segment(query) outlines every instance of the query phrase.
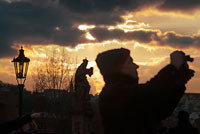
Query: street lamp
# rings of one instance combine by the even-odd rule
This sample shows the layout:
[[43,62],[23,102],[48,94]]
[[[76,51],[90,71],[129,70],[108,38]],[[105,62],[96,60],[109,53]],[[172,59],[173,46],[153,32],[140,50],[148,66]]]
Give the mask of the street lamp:
[[22,112],[23,98],[23,94],[24,84],[25,82],[28,69],[28,67],[30,60],[29,58],[25,57],[23,47],[21,47],[20,51],[19,49],[19,54],[17,58],[14,57],[12,61],[14,64],[15,71],[16,75],[16,79],[18,84],[19,92],[19,117],[22,117]]

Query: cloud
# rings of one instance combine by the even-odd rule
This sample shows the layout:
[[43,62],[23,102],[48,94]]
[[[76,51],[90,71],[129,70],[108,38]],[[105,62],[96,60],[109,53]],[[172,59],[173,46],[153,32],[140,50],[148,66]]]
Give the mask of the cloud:
[[163,4],[158,7],[160,10],[165,10],[169,11],[167,10],[176,11],[192,11],[200,8],[200,1],[198,0],[165,0]]
[[12,56],[16,54],[16,50],[12,49],[12,45],[17,43],[28,44],[57,44],[61,45],[74,46],[80,43],[86,43],[87,41],[85,38],[85,31],[81,31],[76,27],[80,24],[110,25],[114,25],[120,22],[123,22],[121,15],[127,11],[136,9],[138,6],[138,0],[118,0],[114,1],[110,0],[71,0],[42,0],[44,1],[36,0],[1,0],[0,3],[0,42],[0,57]]
[[179,33],[179,35],[174,32],[168,32],[166,33],[159,38],[158,40],[160,43],[161,44],[166,44],[166,45],[168,44],[175,47],[183,48],[191,46],[196,47],[196,46],[199,42],[198,40],[200,37],[187,36],[181,35]]
[[132,40],[147,44],[152,44],[152,42],[156,42],[157,45],[164,46],[169,46],[177,48],[186,48],[191,47],[200,48],[199,43],[200,45],[200,35],[195,35],[189,36],[178,34],[174,33],[176,32],[171,32],[161,33],[161,31],[157,30],[138,30],[130,32],[125,32],[122,30],[117,29],[113,30],[108,30],[104,28],[97,28],[90,31],[92,35],[96,38],[97,41],[114,40],[114,39],[122,41],[128,41]]
[[119,11],[128,10],[132,10],[136,9],[139,5],[139,4],[138,0],[105,0],[60,0],[60,3],[66,7],[67,8],[75,12],[83,14],[87,14],[93,12],[110,12],[116,10],[114,11],[121,10]]
[[99,41],[110,40],[114,40],[114,39],[123,41],[132,40],[138,41],[144,43],[148,43],[152,41],[155,35],[156,36],[157,36],[157,32],[153,31],[149,31],[141,30],[138,31],[128,32],[127,33],[122,30],[117,30],[119,29],[113,30],[108,30],[104,28],[97,28],[92,30],[91,29],[92,36],[93,34],[95,38]]
[[[53,44],[68,45],[74,45],[80,42],[84,42],[84,38],[81,38],[84,32],[79,30],[73,26],[76,19],[69,13],[63,10],[56,5],[51,4],[47,5],[42,4],[40,5],[32,3],[26,2],[14,2],[10,3],[4,2],[0,2],[0,18],[1,16],[0,23],[0,57],[5,57],[11,54],[11,55],[16,53],[10,46],[16,43],[45,44],[49,44],[49,43]],[[59,26],[59,30],[55,28]]]
[[[51,44],[55,44],[67,46],[76,46],[77,44],[90,42],[85,38],[86,31],[82,31],[77,28],[78,25],[83,24],[93,25],[100,26],[104,25],[111,26],[124,22],[124,20],[121,16],[131,11],[138,11],[150,6],[154,7],[163,1],[163,0],[94,0],[26,0],[0,0],[0,57],[6,57],[15,55],[16,51],[11,46],[18,43],[27,44],[41,44],[46,45]],[[156,31],[137,31],[125,33],[121,30],[107,31],[107,29],[103,29],[95,28],[92,32],[97,36],[97,40],[100,41],[108,39],[131,40],[133,39],[140,42],[148,43],[154,40],[161,44],[165,44],[166,40],[159,38],[161,38]],[[192,42],[193,38],[189,37],[185,37],[181,36],[180,38],[173,34],[168,34],[168,41],[177,45],[186,43],[195,44]],[[164,7],[173,7],[171,0],[166,0],[159,8],[164,10]],[[190,4],[191,8],[196,5],[187,0],[182,3],[182,8],[180,3],[179,5],[181,9],[185,9],[183,5]],[[180,0],[176,0],[175,3],[179,3]],[[191,0],[194,2],[196,0]],[[181,42],[179,41],[184,40]]]
[[[95,1],[94,7],[90,5],[90,1],[84,1],[84,2],[80,0],[76,1],[72,1],[68,0],[66,1],[60,0],[60,2],[57,0],[43,0],[42,2],[38,0],[1,0],[0,3],[0,52],[0,57],[12,56],[16,54],[16,50],[12,49],[12,45],[17,43],[30,44],[57,44],[61,45],[74,46],[80,43],[84,43],[88,41],[85,38],[85,31],[81,31],[76,27],[80,24],[110,25],[114,25],[115,24],[123,21],[120,15],[121,15],[125,12],[120,9],[118,10],[115,8],[121,6],[125,7],[129,6],[130,2],[133,3],[129,8],[137,6],[137,1],[125,0],[124,3],[119,0],[115,2],[109,1]],[[76,5],[76,3],[84,3],[83,5],[81,4]],[[94,12],[96,8],[98,12]],[[83,10],[87,9],[87,11]]]

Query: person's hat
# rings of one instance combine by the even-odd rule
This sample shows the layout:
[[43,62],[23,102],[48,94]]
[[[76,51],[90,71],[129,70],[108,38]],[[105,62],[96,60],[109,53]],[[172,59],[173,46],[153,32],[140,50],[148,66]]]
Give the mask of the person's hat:
[[96,61],[97,65],[100,70],[101,74],[105,77],[116,73],[120,73],[120,70],[122,66],[126,60],[127,57],[130,56],[130,50],[124,48],[121,48],[117,49],[112,49],[101,53],[97,55]]

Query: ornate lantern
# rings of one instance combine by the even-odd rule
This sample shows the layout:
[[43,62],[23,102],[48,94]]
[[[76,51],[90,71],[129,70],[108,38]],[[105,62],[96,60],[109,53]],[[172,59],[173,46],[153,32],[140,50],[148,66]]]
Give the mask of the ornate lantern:
[[23,85],[25,82],[27,74],[29,64],[30,60],[29,58],[25,57],[23,47],[20,47],[22,48],[18,51],[20,52],[18,57],[17,58],[13,58],[12,62],[14,62],[14,65],[16,76],[17,81],[18,85]]

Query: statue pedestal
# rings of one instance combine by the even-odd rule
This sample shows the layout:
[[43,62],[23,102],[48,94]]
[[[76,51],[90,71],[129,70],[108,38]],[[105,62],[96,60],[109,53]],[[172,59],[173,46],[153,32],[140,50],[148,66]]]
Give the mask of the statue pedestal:
[[77,101],[72,103],[72,110],[71,114],[72,122],[72,134],[91,134],[92,126],[93,111],[91,105],[89,101]]

